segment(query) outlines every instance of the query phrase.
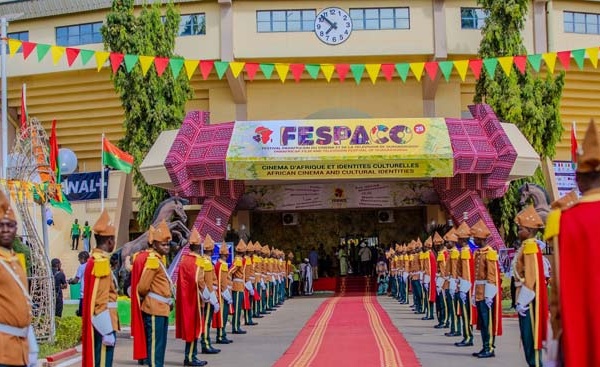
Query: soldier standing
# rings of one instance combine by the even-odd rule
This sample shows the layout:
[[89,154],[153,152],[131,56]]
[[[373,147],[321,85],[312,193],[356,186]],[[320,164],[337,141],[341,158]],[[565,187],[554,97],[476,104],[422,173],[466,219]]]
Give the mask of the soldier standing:
[[444,246],[444,240],[436,231],[433,240],[434,245],[438,253],[436,261],[437,263],[436,294],[436,305],[438,320],[438,324],[434,327],[438,329],[449,327],[449,308],[447,302],[446,295],[449,285],[449,276],[447,267],[448,253]]
[[448,308],[450,328],[450,332],[445,334],[445,336],[453,337],[456,336],[461,336],[461,322],[457,312],[460,308],[458,292],[458,273],[460,261],[460,253],[455,246],[458,241],[455,229],[453,228],[444,235],[444,238],[449,255],[447,263],[448,284],[448,288],[446,291],[446,299]]
[[464,221],[456,231],[460,248],[460,261],[458,265],[458,290],[460,309],[460,321],[462,324],[462,331],[463,341],[454,343],[456,347],[462,347],[473,346],[473,324],[476,323],[477,317],[476,309],[471,302],[474,277],[474,265],[471,251],[467,242],[471,235],[469,226]]
[[246,250],[246,245],[243,240],[240,240],[235,248],[236,252],[236,256],[234,258],[232,267],[229,272],[233,278],[232,292],[233,300],[233,308],[234,310],[232,320],[232,334],[244,334],[247,332],[241,329],[241,319],[244,300],[245,280],[244,257]]
[[215,265],[215,270],[217,281],[217,298],[219,302],[219,311],[215,313],[213,320],[213,326],[217,329],[216,344],[229,344],[233,342],[227,338],[226,331],[226,326],[228,319],[230,307],[233,301],[230,288],[229,271],[227,260],[229,253],[226,242],[221,242],[219,253],[220,258]]

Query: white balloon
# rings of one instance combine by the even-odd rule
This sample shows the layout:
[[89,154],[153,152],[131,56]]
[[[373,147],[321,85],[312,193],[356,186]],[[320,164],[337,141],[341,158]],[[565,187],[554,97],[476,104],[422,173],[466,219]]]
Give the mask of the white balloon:
[[73,173],[77,167],[77,158],[74,152],[67,148],[61,148],[58,155],[60,166],[61,174],[66,175]]

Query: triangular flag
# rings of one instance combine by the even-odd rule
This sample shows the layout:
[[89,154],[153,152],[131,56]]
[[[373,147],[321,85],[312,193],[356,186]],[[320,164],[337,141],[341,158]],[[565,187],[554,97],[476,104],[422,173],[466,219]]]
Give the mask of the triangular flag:
[[557,57],[564,68],[566,70],[568,70],[570,65],[571,53],[571,51],[569,50],[567,51],[563,51],[557,52]]
[[441,70],[444,77],[447,82],[449,81],[454,65],[455,64],[451,61],[442,61],[438,63],[439,69]]
[[551,73],[554,73],[554,71],[556,60],[557,55],[556,52],[550,52],[548,53],[544,53],[543,52],[542,57]]
[[192,77],[199,64],[199,60],[185,60],[184,63],[188,80],[191,80]]
[[80,49],[68,47],[67,49],[66,47],[66,53],[68,66],[71,67],[74,62],[79,55],[80,53]]
[[223,61],[215,61],[214,64],[215,69],[217,73],[218,78],[221,79],[222,79],[226,72],[229,66],[229,62]]
[[453,62],[456,69],[462,81],[465,81],[468,68],[469,64],[469,60],[458,60]]
[[165,57],[155,57],[154,62],[157,74],[160,78],[164,72],[169,63],[169,58]]
[[[24,41],[22,42],[23,52],[23,57],[25,60],[29,57],[32,52],[36,47],[37,44],[32,42]],[[45,45],[48,46],[48,50],[50,46],[49,45]],[[39,55],[38,57],[38,61],[40,61],[39,59]]]
[[[340,81],[340,82],[344,82],[347,76],[347,75],[350,71],[350,65],[348,64],[335,64],[335,70],[337,74]],[[331,78],[331,77],[332,76],[328,77]]]
[[498,60],[497,58],[487,58],[483,60],[483,61],[486,71],[490,78],[494,78],[496,69],[497,68]]
[[96,51],[95,53],[95,57],[97,66],[97,70],[100,71],[108,59],[110,55],[110,53],[109,52],[101,51]]
[[145,76],[150,68],[154,62],[155,57],[153,56],[141,56],[140,55],[139,60],[141,67],[143,76]]
[[65,47],[59,46],[51,46],[51,53],[54,66],[55,64],[56,66],[64,54],[66,49]]
[[282,83],[284,83],[287,77],[287,75],[289,71],[290,65],[286,63],[276,63],[275,66],[275,68],[277,72]]
[[[327,82],[330,82],[333,74],[337,65],[334,66],[333,64],[321,64],[321,70]],[[341,76],[340,79],[342,79]]]
[[513,59],[515,59],[511,56],[503,56],[505,57],[501,57],[497,58],[497,59],[506,75],[509,76],[512,70],[513,63]]
[[[47,44],[38,44],[37,47],[37,52],[38,62],[41,62],[50,50],[51,46]],[[25,46],[24,49],[25,51]]]
[[423,62],[419,62],[415,63],[410,63],[410,68],[417,80],[420,81],[424,70],[425,63]]
[[109,57],[113,73],[114,74],[116,74],[124,58],[124,56],[122,53],[118,53],[112,52]]
[[305,67],[306,70],[313,80],[318,78],[319,71],[320,69],[320,65],[316,64],[306,64]]
[[350,67],[352,73],[354,78],[357,85],[360,84],[365,67],[365,65],[363,64],[351,64]]
[[375,84],[377,80],[381,66],[381,64],[366,64],[365,67],[369,76],[369,77],[372,82],[372,84]]
[[212,60],[204,60],[199,62],[200,69],[203,80],[206,80],[211,72],[214,66],[214,61]]
[[266,79],[271,79],[274,69],[274,64],[265,64],[261,63],[260,66],[260,68]]
[[22,41],[14,39],[8,39],[9,53],[10,56],[13,57],[22,45]]
[[237,79],[243,69],[245,64],[245,62],[231,62],[230,61],[229,66],[232,72],[232,75]]
[[84,66],[89,62],[96,52],[92,50],[82,49],[80,51],[81,61]]
[[125,64],[126,70],[129,74],[130,73],[137,63],[139,58],[139,55],[130,54],[126,54],[124,57]]
[[259,68],[259,64],[257,63],[246,63],[245,66],[246,73],[250,81],[254,80],[254,79]]
[[431,81],[434,81],[437,75],[438,66],[436,61],[430,61],[425,63],[424,67]]
[[301,64],[297,63],[295,64],[290,64],[290,69],[292,72],[293,77],[296,82],[299,82],[301,78],[305,67],[304,64]]
[[399,63],[394,65],[398,74],[401,78],[403,82],[407,82],[406,81],[410,67],[408,63]]
[[395,66],[392,64],[382,64],[381,67],[381,69],[387,81],[392,81],[394,70],[395,70]]
[[184,59],[182,58],[171,58],[169,61],[169,65],[174,79],[177,79],[179,75],[184,63]]
[[577,49],[571,51],[571,55],[572,55],[577,65],[580,70],[583,69],[584,63],[586,49]]
[[469,66],[474,75],[476,79],[479,79],[480,77],[483,63],[481,59],[472,59],[474,60],[469,60]]
[[586,52],[594,68],[597,68],[598,62],[598,57],[599,51],[598,47],[592,47],[586,49]]
[[533,55],[529,55],[528,54],[527,59],[529,63],[536,72],[539,72],[541,67],[542,54],[533,54]]
[[521,74],[525,74],[526,70],[527,61],[527,57],[524,55],[517,55],[519,56],[514,56],[513,63],[514,61],[514,64],[521,73]]

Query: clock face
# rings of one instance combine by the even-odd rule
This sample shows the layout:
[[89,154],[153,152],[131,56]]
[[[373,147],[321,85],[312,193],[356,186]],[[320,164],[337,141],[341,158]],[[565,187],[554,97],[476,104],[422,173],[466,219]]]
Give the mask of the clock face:
[[349,37],[352,31],[352,21],[349,15],[345,10],[336,7],[324,8],[320,13],[317,14],[315,21],[315,34],[321,41],[329,45],[337,45],[346,41]]

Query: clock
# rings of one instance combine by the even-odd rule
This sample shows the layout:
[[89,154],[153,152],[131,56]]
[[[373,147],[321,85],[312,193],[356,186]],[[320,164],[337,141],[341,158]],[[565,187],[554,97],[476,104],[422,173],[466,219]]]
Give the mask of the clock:
[[352,21],[350,15],[345,10],[335,7],[330,7],[324,9],[317,14],[315,21],[315,34],[323,43],[330,45],[338,45],[346,41],[352,33]]

